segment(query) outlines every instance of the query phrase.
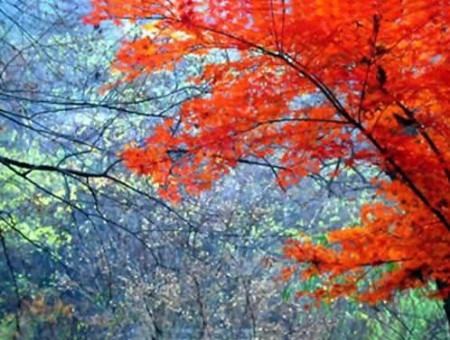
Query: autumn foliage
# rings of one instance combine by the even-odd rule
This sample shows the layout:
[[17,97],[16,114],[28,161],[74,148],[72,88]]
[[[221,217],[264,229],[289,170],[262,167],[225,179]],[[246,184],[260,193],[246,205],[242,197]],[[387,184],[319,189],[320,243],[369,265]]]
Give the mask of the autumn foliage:
[[[141,75],[160,70],[170,70],[187,56],[203,57],[222,51],[224,57],[205,66],[201,75],[190,81],[208,93],[182,104],[179,116],[168,119],[154,130],[143,148],[130,148],[124,151],[123,160],[131,170],[150,177],[162,195],[174,201],[178,200],[181,192],[197,195],[242,161],[270,165],[280,185],[286,187],[298,184],[300,179],[310,174],[319,173],[325,160],[340,159],[340,164],[329,176],[363,165],[381,169],[386,176],[372,180],[385,203],[366,204],[361,211],[362,225],[331,232],[326,245],[305,241],[289,241],[284,248],[286,257],[294,260],[295,265],[284,270],[285,279],[298,274],[302,280],[318,275],[323,278],[323,285],[314,291],[302,293],[318,299],[331,300],[341,296],[352,296],[371,303],[391,298],[394,291],[424,286],[431,281],[439,283],[441,297],[447,296],[450,282],[450,179],[449,164],[450,116],[449,1],[411,0],[358,1],[282,0],[127,0],[93,0],[94,9],[87,21],[95,25],[105,20],[132,20],[142,24],[143,34],[139,40],[122,42],[114,67],[123,73],[123,81],[130,81]],[[367,284],[359,284],[374,267],[384,269]]]

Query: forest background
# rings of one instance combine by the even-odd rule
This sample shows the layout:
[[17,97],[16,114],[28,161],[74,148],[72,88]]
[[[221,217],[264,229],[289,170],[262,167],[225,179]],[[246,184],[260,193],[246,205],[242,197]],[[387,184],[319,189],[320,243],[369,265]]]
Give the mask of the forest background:
[[[433,282],[424,287],[405,291],[371,305],[352,299],[341,299],[315,304],[311,297],[296,298],[298,291],[316,292],[324,283],[315,275],[306,280],[279,278],[292,263],[282,251],[287,240],[313,241],[315,245],[329,245],[328,233],[361,224],[361,208],[374,201],[383,202],[373,178],[389,179],[386,168],[348,162],[349,168],[339,167],[345,161],[338,157],[323,162],[319,171],[309,172],[296,184],[280,182],[272,162],[250,157],[243,158],[211,187],[192,196],[181,189],[180,200],[161,190],[162,184],[149,177],[138,176],[123,164],[123,150],[143,146],[157,126],[180,114],[182,106],[207,94],[209,87],[192,82],[192,78],[201,75],[206,65],[231,62],[238,54],[232,51],[217,51],[201,57],[188,56],[167,71],[146,71],[105,89],[105,85],[121,78],[120,70],[111,67],[125,39],[138,42],[145,30],[139,24],[127,21],[116,27],[111,21],[87,26],[82,20],[93,10],[89,1],[49,0],[36,1],[2,0],[0,8],[0,191],[0,338],[88,339],[276,339],[280,338],[345,339],[353,338],[382,339],[448,339],[447,319],[440,300],[426,298],[436,288]],[[315,98],[295,97],[296,106],[307,105]],[[367,282],[383,273],[384,267],[368,273]],[[380,75],[374,67],[374,83],[380,85]],[[184,154],[174,154],[170,160],[182,158]]]

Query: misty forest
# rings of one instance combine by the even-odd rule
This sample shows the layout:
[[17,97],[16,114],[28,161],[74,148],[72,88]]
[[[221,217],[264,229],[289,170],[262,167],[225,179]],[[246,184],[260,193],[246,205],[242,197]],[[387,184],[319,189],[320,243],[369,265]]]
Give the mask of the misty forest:
[[123,339],[176,340],[314,339],[449,340],[450,308],[450,4],[444,0],[341,0],[0,0],[0,339]]

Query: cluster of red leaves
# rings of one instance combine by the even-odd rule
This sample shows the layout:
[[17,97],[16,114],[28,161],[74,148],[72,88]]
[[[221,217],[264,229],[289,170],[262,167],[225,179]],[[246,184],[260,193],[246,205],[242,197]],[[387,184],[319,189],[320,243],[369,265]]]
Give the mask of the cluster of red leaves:
[[[365,301],[373,302],[390,297],[395,290],[423,286],[430,280],[438,280],[443,288],[450,283],[450,243],[449,100],[450,96],[449,25],[450,4],[446,0],[321,1],[291,0],[157,0],[93,0],[93,11],[87,21],[95,25],[104,20],[143,20],[148,33],[138,40],[123,42],[115,67],[123,72],[126,82],[142,74],[162,69],[169,70],[187,55],[205,55],[218,50],[226,51],[238,57],[207,65],[198,81],[209,83],[210,95],[185,102],[180,113],[181,128],[174,133],[175,121],[169,120],[154,130],[143,149],[131,148],[122,153],[126,165],[137,173],[150,176],[162,194],[174,201],[179,200],[181,188],[194,195],[208,187],[240,162],[250,159],[277,159],[279,183],[284,186],[296,184],[305,175],[319,171],[323,160],[341,158],[345,166],[333,174],[363,162],[377,166],[391,176],[392,180],[377,183],[380,193],[390,205],[370,204],[362,210],[363,226],[329,233],[330,247],[292,241],[285,246],[285,255],[299,263],[310,263],[309,268],[301,274],[304,279],[319,274],[326,278],[323,287],[310,294],[314,297],[331,299],[343,295],[354,295]],[[357,284],[367,267],[389,265],[394,266],[362,292]],[[284,272],[285,279],[295,272],[292,266]],[[302,98],[306,101],[301,105],[292,104]]]
[[[447,231],[437,223],[430,224],[425,216],[421,219],[406,211],[401,212],[395,207],[387,207],[382,204],[366,205],[362,212],[363,227],[354,227],[329,233],[328,238],[330,244],[326,247],[322,245],[315,245],[311,242],[289,241],[284,250],[286,257],[290,258],[302,263],[309,262],[309,267],[300,274],[300,279],[308,279],[316,275],[323,275],[327,276],[327,282],[319,289],[312,293],[300,292],[300,294],[332,300],[340,296],[355,295],[361,301],[375,303],[380,300],[389,300],[395,290],[401,290],[426,286],[430,279],[447,282],[450,269],[449,253],[450,238]],[[390,270],[385,270],[372,281],[369,290],[362,290],[357,283],[367,276],[367,267],[385,266],[390,265]],[[284,279],[290,279],[299,269],[293,265],[289,270],[289,275],[285,274]],[[417,220],[423,220],[422,224],[417,224]]]

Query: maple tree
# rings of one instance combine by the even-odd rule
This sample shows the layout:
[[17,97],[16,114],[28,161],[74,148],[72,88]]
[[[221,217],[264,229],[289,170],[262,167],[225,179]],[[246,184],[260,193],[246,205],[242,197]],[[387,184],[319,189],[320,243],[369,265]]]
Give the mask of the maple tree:
[[[362,165],[380,168],[387,176],[371,180],[383,202],[369,203],[362,208],[362,226],[329,232],[327,245],[315,243],[309,239],[288,241],[284,249],[285,255],[297,264],[283,270],[283,278],[288,279],[300,271],[301,280],[317,275],[323,278],[321,286],[311,292],[299,292],[313,298],[329,301],[342,296],[351,296],[370,303],[390,299],[395,291],[426,286],[428,282],[438,282],[435,296],[443,299],[448,319],[450,315],[449,287],[450,283],[450,210],[449,129],[450,63],[448,53],[450,4],[446,1],[412,0],[363,1],[245,0],[183,0],[163,1],[141,0],[93,0],[93,10],[86,22],[96,25],[105,20],[112,20],[118,24],[127,19],[142,24],[143,34],[139,39],[124,41],[113,67],[123,73],[122,81],[128,82],[141,75],[160,70],[170,71],[187,56],[203,58],[219,51],[225,56],[207,64],[200,75],[190,82],[207,90],[207,94],[183,103],[178,114],[155,128],[143,147],[129,147],[122,154],[125,164],[133,171],[150,177],[162,196],[174,201],[180,200],[180,191],[198,195],[240,162],[268,165],[276,174],[276,179],[283,188],[294,185],[309,174],[320,173],[324,160],[339,159],[338,167],[327,175],[334,178],[347,169]],[[373,267],[385,268],[368,285],[358,284]]]

